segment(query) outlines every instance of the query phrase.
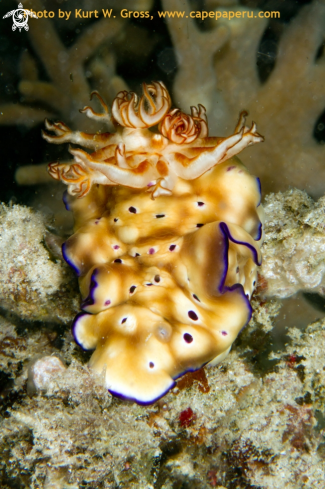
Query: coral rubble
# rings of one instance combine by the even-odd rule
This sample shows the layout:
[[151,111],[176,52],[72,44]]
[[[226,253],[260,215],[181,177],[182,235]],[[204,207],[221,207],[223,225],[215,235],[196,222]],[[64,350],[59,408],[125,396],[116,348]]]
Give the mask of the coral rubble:
[[266,204],[265,208],[266,216],[265,232],[266,236],[263,249],[264,260],[261,272],[267,283],[264,295],[284,298],[292,295],[300,290],[317,293],[324,295],[325,279],[325,236],[324,232],[325,226],[325,200],[323,196],[316,203],[304,192],[297,189],[292,189],[283,193],[271,194],[266,197]]
[[23,206],[15,205],[9,208],[2,204],[0,211],[0,233],[1,237],[0,246],[0,307],[18,315],[22,319],[45,321],[66,322],[71,320],[78,305],[78,299],[76,294],[74,277],[68,267],[59,259],[55,261],[45,246],[46,228],[46,221],[43,215]]

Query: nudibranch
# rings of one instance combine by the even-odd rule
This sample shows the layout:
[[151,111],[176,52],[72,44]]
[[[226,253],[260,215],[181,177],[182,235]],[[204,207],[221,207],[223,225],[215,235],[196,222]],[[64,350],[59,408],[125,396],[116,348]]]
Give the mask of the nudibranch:
[[171,99],[162,81],[143,85],[143,95],[139,98],[135,93],[123,91],[116,96],[110,110],[98,93],[94,92],[102,107],[100,114],[87,106],[81,111],[96,121],[113,123],[116,129],[114,133],[89,134],[70,130],[63,122],[53,123],[46,121],[46,128],[53,133],[42,133],[46,141],[57,144],[69,142],[85,148],[69,148],[74,158],[69,164],[51,163],[49,173],[69,186],[64,203],[75,215],[75,232],[63,245],[63,257],[78,274],[82,299],[81,311],[74,320],[72,329],[75,340],[84,349],[94,350],[90,362],[91,369],[104,374],[107,389],[115,395],[144,404],[152,403],[174,386],[177,378],[206,364],[215,365],[226,356],[238,334],[251,317],[250,299],[256,283],[257,268],[261,263],[261,246],[263,239],[263,213],[259,180],[251,175],[235,155],[248,146],[262,141],[254,123],[249,127],[245,125],[246,113],[242,112],[233,135],[226,138],[208,136],[207,118],[204,106],[192,107],[190,116],[171,106]]

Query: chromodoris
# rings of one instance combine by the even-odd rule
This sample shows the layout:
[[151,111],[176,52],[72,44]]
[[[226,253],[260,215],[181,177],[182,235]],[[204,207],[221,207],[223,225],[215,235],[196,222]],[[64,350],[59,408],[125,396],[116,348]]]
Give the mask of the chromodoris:
[[86,106],[82,111],[89,117],[103,123],[114,123],[115,133],[88,134],[70,130],[64,123],[46,123],[47,132],[42,135],[49,142],[58,144],[68,142],[81,146],[86,149],[69,148],[74,158],[69,164],[51,163],[49,173],[69,186],[64,201],[75,217],[75,232],[63,245],[63,257],[78,274],[82,300],[81,311],[74,320],[72,329],[75,340],[84,349],[94,350],[90,362],[91,368],[100,374],[104,372],[106,387],[112,394],[144,404],[152,403],[174,386],[177,378],[206,364],[215,365],[226,356],[238,334],[251,317],[250,299],[256,283],[257,268],[261,263],[260,249],[263,239],[263,213],[259,179],[251,175],[235,155],[248,146],[263,141],[254,124],[249,128],[245,123],[246,113],[241,113],[233,135],[227,138],[209,137],[207,117],[203,106],[192,107],[190,115],[171,108],[171,99],[162,81],[143,85],[143,95],[139,98],[135,93],[123,91],[116,96],[110,110],[98,93],[94,92],[102,107],[101,114]]

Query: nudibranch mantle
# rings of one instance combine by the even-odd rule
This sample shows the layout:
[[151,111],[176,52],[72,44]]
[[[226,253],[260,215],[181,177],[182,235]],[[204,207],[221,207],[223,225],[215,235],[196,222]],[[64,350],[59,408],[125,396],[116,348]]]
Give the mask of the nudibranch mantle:
[[[75,233],[63,244],[63,256],[78,274],[82,298],[81,313],[76,316],[72,329],[75,340],[84,349],[95,350],[90,361],[91,367],[100,374],[104,371],[106,386],[111,393],[144,404],[152,403],[174,386],[177,378],[206,364],[214,365],[225,357],[242,327],[249,321],[251,314],[250,298],[256,284],[257,268],[261,263],[260,249],[263,239],[263,216],[259,180],[251,175],[235,155],[247,146],[262,141],[254,123],[249,129],[245,124],[246,113],[241,114],[233,135],[227,138],[208,137],[208,124],[204,106],[192,107],[189,115],[171,107],[170,95],[162,82],[144,85],[141,99],[133,92],[119,92],[110,111],[100,95],[96,94],[104,110],[101,114],[86,106],[82,112],[95,120],[115,123],[116,133],[90,134],[72,131],[62,122],[53,124],[46,121],[46,128],[55,134],[42,133],[46,140],[53,143],[70,142],[94,151],[89,153],[81,149],[69,148],[75,160],[66,164],[52,163],[49,167],[49,174],[69,185],[65,203],[75,216]],[[148,129],[158,125],[157,132]]]

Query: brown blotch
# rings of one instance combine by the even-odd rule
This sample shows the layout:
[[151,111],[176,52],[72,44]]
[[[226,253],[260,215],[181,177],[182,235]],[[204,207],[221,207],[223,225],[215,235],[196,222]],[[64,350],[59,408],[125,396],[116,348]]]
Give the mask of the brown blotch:
[[193,160],[180,153],[175,153],[174,156],[175,160],[182,165],[182,166],[187,167],[191,164],[192,161]]
[[90,154],[92,158],[98,161],[102,161],[106,159],[106,158],[112,160],[112,161],[114,165],[115,159],[115,154],[116,146],[114,143],[113,145],[109,145],[94,152]]
[[262,295],[266,292],[268,288],[268,284],[267,281],[264,276],[263,276],[259,273],[257,273],[257,285],[255,289],[255,294],[258,295]]
[[309,406],[296,407],[292,405],[288,404],[284,406],[284,410],[289,411],[289,419],[287,424],[287,428],[284,432],[282,438],[282,443],[288,441],[292,447],[298,451],[310,453],[311,441],[313,438],[313,429],[315,421],[312,411]]
[[143,160],[138,166],[138,167],[131,170],[133,174],[142,174],[146,172],[146,171],[150,166],[150,164],[148,160]]
[[194,383],[197,383],[199,391],[203,393],[208,393],[210,390],[207,377],[206,376],[204,368],[202,368],[198,370],[193,372],[189,372],[177,381],[177,386],[180,390],[187,389],[193,386]]
[[111,157],[104,159],[103,162],[114,165],[115,163],[115,157]]
[[162,136],[159,138],[155,137],[151,139],[151,145],[154,150],[160,150],[164,148],[165,144],[165,140]]
[[101,142],[103,141],[106,142],[106,141],[109,137],[111,135],[109,132],[98,134],[88,134],[90,133],[81,132],[80,134],[83,139],[84,139]]
[[156,168],[160,175],[163,176],[167,176],[168,174],[169,173],[167,164],[163,161],[161,160],[159,160],[156,165]]
[[199,430],[197,434],[195,436],[191,437],[191,441],[196,445],[202,445],[206,443],[206,437],[208,433],[208,432],[207,428],[203,425],[202,425]]

